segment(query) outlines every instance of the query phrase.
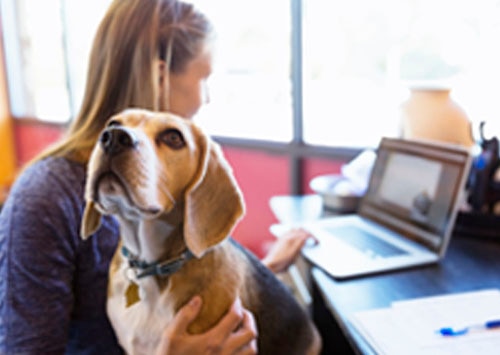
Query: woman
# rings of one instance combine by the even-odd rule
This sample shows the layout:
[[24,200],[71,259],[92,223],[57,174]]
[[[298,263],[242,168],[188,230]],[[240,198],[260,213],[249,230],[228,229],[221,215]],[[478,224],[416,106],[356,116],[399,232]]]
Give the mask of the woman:
[[[174,0],[115,0],[110,6],[97,31],[91,53],[85,93],[80,111],[63,139],[38,157],[24,170],[15,183],[0,215],[0,353],[80,353],[112,354],[121,352],[105,313],[105,304],[108,266],[118,241],[118,225],[111,217],[105,217],[101,227],[94,237],[84,242],[78,234],[84,204],[83,197],[86,164],[91,150],[110,116],[128,107],[138,107],[154,110],[167,110],[190,119],[207,100],[206,81],[211,72],[211,45],[213,34],[209,21],[190,5]],[[205,353],[254,353],[256,332],[252,316],[236,301],[227,316],[205,334],[191,336],[185,331],[200,309],[201,299],[195,296],[179,313],[164,333],[164,338],[158,349],[158,354]],[[290,233],[263,261],[275,272],[283,270],[293,261],[308,235],[303,231]]]

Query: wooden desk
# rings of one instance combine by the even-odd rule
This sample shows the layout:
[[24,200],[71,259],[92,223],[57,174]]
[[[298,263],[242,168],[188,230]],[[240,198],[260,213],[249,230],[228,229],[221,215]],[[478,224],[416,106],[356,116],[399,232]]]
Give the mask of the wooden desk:
[[453,235],[449,249],[443,261],[439,264],[344,281],[338,281],[332,278],[317,268],[312,269],[313,280],[327,307],[331,312],[347,340],[355,352],[365,354],[373,354],[372,350],[364,340],[350,324],[348,320],[353,313],[362,310],[389,306],[394,301],[450,293],[500,287],[500,242],[494,242],[486,240],[477,240]]
[[[358,311],[389,306],[393,301],[489,288],[500,288],[500,239],[496,240],[465,237],[455,234],[452,238],[445,258],[438,264],[399,271],[339,281],[332,278],[316,267],[311,268],[313,287],[313,313],[322,334],[325,345],[325,354],[339,354],[348,353],[375,354],[368,344],[349,322],[349,316]],[[297,202],[298,197],[294,197],[289,201],[296,206],[300,206]],[[325,308],[332,315],[331,319],[325,319]],[[339,340],[339,332],[344,338]],[[287,200],[281,199],[282,204]],[[339,341],[346,343],[339,345]]]

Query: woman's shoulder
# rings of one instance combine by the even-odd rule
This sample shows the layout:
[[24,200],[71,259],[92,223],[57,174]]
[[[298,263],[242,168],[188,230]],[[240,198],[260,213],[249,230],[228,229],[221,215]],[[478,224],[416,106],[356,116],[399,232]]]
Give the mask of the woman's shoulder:
[[19,189],[23,191],[30,190],[34,190],[34,192],[41,193],[45,191],[51,191],[63,188],[66,190],[69,186],[69,191],[77,192],[82,189],[85,179],[85,165],[72,161],[62,157],[49,157],[30,164],[21,174],[16,180],[13,186],[12,193]]
[[[3,235],[14,235],[10,232],[16,230],[16,239],[28,239],[35,234],[41,237],[37,239],[51,240],[69,241],[75,245],[79,240],[79,229],[84,203],[83,195],[85,180],[85,166],[63,158],[55,157],[49,157],[31,164],[23,170],[14,183],[0,214],[0,243]],[[73,236],[68,240],[67,236]]]
[[48,157],[41,160],[39,160],[29,165],[20,176],[20,178],[24,175],[29,175],[30,177],[43,176],[50,178],[50,177],[54,178],[64,176],[65,179],[70,178],[81,180],[85,174],[85,166],[81,163],[76,162],[63,157]]
[[76,210],[80,208],[82,204],[85,179],[85,166],[62,157],[49,157],[31,164],[23,170],[14,183],[10,191],[4,207],[6,208],[11,204],[18,205],[22,205],[26,208],[32,208],[40,211],[45,209],[54,210],[62,210],[68,212]]

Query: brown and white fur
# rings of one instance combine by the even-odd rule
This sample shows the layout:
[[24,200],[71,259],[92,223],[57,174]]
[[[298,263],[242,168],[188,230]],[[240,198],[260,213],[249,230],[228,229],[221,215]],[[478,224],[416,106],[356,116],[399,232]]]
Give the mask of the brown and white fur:
[[[129,109],[112,117],[90,156],[86,189],[86,205],[81,230],[82,237],[87,238],[98,229],[102,213],[115,215],[120,225],[121,242],[110,265],[107,312],[122,347],[130,354],[152,354],[157,347],[161,334],[178,309],[195,295],[202,295],[203,309],[188,330],[192,333],[204,332],[218,322],[227,311],[236,297],[240,296],[243,306],[254,314],[258,330],[259,354],[318,354],[322,341],[309,317],[281,282],[250,253],[228,236],[244,213],[244,204],[240,190],[220,149],[198,126],[189,121],[168,113],[155,113],[145,110]],[[179,270],[169,276],[157,275],[138,278],[135,270],[121,251],[122,246],[126,246],[130,254],[144,262],[151,263],[177,258],[188,248],[194,257],[185,262]]]

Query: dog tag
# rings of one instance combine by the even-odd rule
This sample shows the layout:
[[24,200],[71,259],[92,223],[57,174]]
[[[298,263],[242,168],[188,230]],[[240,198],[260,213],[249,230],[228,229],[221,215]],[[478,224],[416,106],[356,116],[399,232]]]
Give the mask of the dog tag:
[[125,296],[126,306],[127,308],[131,306],[140,300],[139,292],[139,288],[137,284],[136,283],[131,281],[128,286],[125,292]]

